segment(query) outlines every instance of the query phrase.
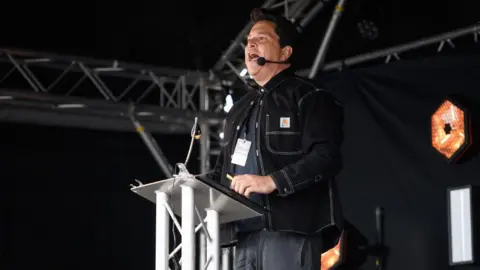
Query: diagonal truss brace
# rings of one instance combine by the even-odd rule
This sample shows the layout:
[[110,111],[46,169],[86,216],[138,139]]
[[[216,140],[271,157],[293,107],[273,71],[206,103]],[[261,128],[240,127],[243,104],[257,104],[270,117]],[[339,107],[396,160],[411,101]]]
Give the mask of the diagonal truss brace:
[[[195,205],[195,211],[198,218],[200,222],[195,228],[194,233],[198,233],[201,229],[206,236],[208,242],[212,242],[213,240],[208,231],[206,224],[208,217],[202,218],[199,212],[197,207]],[[176,228],[181,236],[182,232],[182,228],[171,207],[166,201],[163,201],[162,204],[166,209]],[[173,258],[182,248],[182,243],[179,243],[168,256],[169,260]],[[201,268],[203,269],[207,269],[209,264],[213,261],[213,256],[209,256],[206,261]],[[181,265],[182,263],[182,258],[180,258],[178,263]]]
[[[198,211],[197,207],[195,207],[195,211],[197,212],[197,217],[199,218],[200,222],[195,228],[195,233],[198,233],[201,228],[206,235],[207,235],[207,239],[211,242],[211,238],[206,227],[205,222],[207,221],[206,217],[202,218]],[[182,231],[181,226],[173,211],[170,206],[167,202],[162,202],[164,207],[167,209],[168,213],[179,233],[181,234]],[[181,247],[182,247],[182,243],[179,243],[169,255],[169,259],[173,258],[178,251],[180,251]]]
[[[133,102],[137,104],[154,104],[164,108],[174,108],[195,111],[200,111],[199,91],[202,87],[208,91],[217,91],[222,89],[221,83],[205,73],[195,71],[162,69],[141,65],[128,64],[124,63],[86,59],[48,54],[6,49],[0,49],[0,88],[27,88],[16,86],[24,84],[33,91],[68,96],[77,96],[91,98],[101,98],[115,103],[122,102]],[[17,77],[14,81],[11,77],[16,72],[20,73],[23,82]],[[152,98],[154,92],[155,99]]]

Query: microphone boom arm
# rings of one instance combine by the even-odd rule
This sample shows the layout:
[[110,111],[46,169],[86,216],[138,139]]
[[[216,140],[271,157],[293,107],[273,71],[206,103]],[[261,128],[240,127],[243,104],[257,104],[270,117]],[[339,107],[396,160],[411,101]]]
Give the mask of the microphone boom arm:
[[289,60],[283,61],[275,61],[267,60],[266,58],[262,57],[258,57],[257,59],[257,63],[259,66],[263,66],[267,63],[282,64],[287,64],[291,62]]

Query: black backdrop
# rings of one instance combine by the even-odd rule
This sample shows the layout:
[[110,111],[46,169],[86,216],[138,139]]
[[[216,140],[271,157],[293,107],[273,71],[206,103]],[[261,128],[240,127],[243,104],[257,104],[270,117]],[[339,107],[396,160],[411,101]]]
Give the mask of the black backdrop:
[[[339,178],[343,206],[347,218],[370,240],[374,239],[374,207],[381,204],[385,209],[386,242],[392,248],[388,270],[420,269],[447,270],[448,254],[446,204],[446,187],[480,183],[480,158],[476,156],[462,164],[449,166],[430,145],[430,116],[446,96],[453,94],[461,95],[475,104],[480,104],[480,53],[476,51],[470,54],[398,62],[386,65],[327,74],[319,78],[344,104],[346,112],[346,138],[344,146],[345,167]],[[93,131],[1,123],[1,138],[0,183],[1,190],[0,269],[25,269],[36,266],[40,269],[154,269],[154,240],[153,205],[128,191],[134,178],[147,181],[164,177],[137,134]],[[184,160],[189,140],[187,136],[156,136],[170,162]],[[363,269],[374,269],[370,260]],[[192,164],[191,171],[197,168]],[[457,269],[475,269],[465,267]]]
[[[448,268],[448,237],[446,188],[468,184],[480,184],[480,158],[475,155],[461,164],[449,165],[431,145],[430,134],[430,117],[446,97],[453,95],[466,99],[470,104],[472,110],[480,106],[480,56],[478,49],[473,52],[441,57],[422,59],[415,61],[402,61],[385,65],[325,75],[322,80],[338,97],[344,103],[346,116],[346,138],[343,150],[345,161],[344,169],[339,178],[339,183],[345,215],[352,223],[373,242],[375,234],[375,223],[374,208],[378,205],[385,207],[385,217],[386,243],[390,247],[389,270],[412,269],[426,269],[439,270]],[[370,261],[364,269],[374,269]],[[472,125],[479,128],[478,121]],[[474,269],[466,267],[461,269]]]

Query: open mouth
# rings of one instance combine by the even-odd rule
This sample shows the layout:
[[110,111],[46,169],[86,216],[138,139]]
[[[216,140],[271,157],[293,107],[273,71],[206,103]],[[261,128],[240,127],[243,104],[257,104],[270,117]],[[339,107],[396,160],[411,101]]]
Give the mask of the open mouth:
[[259,55],[254,53],[249,53],[248,56],[248,60],[251,61],[256,61],[259,57]]

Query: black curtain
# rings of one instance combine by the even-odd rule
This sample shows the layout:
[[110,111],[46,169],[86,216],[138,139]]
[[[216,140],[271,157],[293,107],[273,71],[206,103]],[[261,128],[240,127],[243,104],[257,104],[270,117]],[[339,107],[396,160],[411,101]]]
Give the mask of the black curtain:
[[[379,205],[384,207],[386,218],[386,242],[390,248],[389,270],[440,270],[448,268],[448,247],[446,187],[480,183],[480,158],[476,155],[461,164],[449,165],[430,145],[430,117],[446,96],[454,94],[462,96],[478,107],[480,103],[480,54],[478,50],[470,54],[439,57],[410,61],[402,61],[389,64],[322,75],[318,80],[337,95],[344,105],[346,113],[344,155],[344,168],[338,180],[345,216],[372,242],[374,238],[374,207]],[[0,253],[0,269],[32,269],[154,269],[154,205],[129,191],[129,186],[135,178],[148,182],[165,177],[137,134],[94,131],[1,123],[0,128],[0,196]],[[187,136],[157,136],[157,140],[171,163],[184,160],[189,141]],[[374,269],[371,259],[362,269]],[[197,161],[193,158],[191,171],[198,172],[194,165]],[[198,156],[198,145],[192,156]],[[466,270],[475,268],[459,267]]]
[[[344,103],[346,118],[345,126],[346,138],[343,148],[344,160],[344,168],[338,180],[345,215],[372,243],[375,238],[375,206],[382,206],[385,210],[386,243],[390,248],[388,270],[405,269],[416,270],[439,270],[448,268],[447,188],[471,184],[480,185],[480,159],[477,155],[476,147],[457,165],[448,164],[438,152],[431,146],[430,118],[445,98],[453,96],[466,102],[473,114],[474,140],[479,143],[478,129],[480,125],[477,111],[480,107],[480,53],[477,49],[472,52],[422,59],[414,61],[401,61],[385,65],[352,70],[347,69],[341,72],[319,76],[318,81],[323,83]],[[363,269],[375,269],[371,259]],[[467,267],[461,267],[457,269],[475,269]]]
[[[27,269],[154,269],[154,222],[155,210],[153,204],[130,191],[130,186],[136,178],[144,183],[166,178],[137,133],[121,133],[2,123],[0,129],[2,136],[0,143],[1,154],[0,167],[1,212],[0,217],[0,269],[10,270]],[[185,160],[189,142],[189,136],[155,136],[159,145],[169,146],[162,149],[171,164]],[[198,171],[198,160],[191,158],[189,169],[194,172]],[[198,145],[192,152],[193,157],[198,156]]]

